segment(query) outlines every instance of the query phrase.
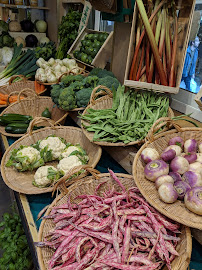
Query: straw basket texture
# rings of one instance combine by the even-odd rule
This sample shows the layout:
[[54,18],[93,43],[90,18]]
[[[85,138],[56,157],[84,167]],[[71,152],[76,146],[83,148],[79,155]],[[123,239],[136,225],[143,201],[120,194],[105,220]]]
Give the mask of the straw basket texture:
[[[18,93],[22,90],[26,88],[27,88],[31,89],[35,91],[35,88],[34,81],[30,81],[22,75],[15,75],[10,78],[9,85],[7,85],[0,87],[0,93],[5,94],[11,94],[13,92],[18,92]],[[22,79],[22,81],[16,82],[13,83],[13,80],[18,77]],[[9,104],[9,100],[7,105],[0,105],[0,108],[7,107]],[[44,91],[39,94],[40,95],[42,95],[47,89],[44,90]]]
[[[107,87],[103,86],[97,86],[93,91],[91,95],[90,103],[86,108],[83,113],[83,115],[87,114],[87,110],[90,108],[97,110],[102,109],[108,109],[112,108],[113,96],[112,92]],[[92,142],[99,145],[104,146],[126,146],[138,144],[141,144],[145,142],[145,140],[139,141],[141,140],[138,140],[131,142],[127,144],[120,142],[114,143],[98,141],[93,141],[94,133],[95,132],[90,132],[86,130],[83,126],[83,125],[87,126],[90,124],[86,121],[81,119],[81,127],[86,137]],[[168,113],[168,117],[172,118],[173,116],[174,118],[174,114],[171,108],[169,106]],[[104,89],[103,90],[97,93],[98,88]],[[166,131],[168,127],[166,127],[160,132]],[[101,94],[103,96],[99,98],[98,98]],[[157,130],[155,132],[159,130],[157,128]]]
[[[6,151],[2,159],[1,165],[1,169],[2,177],[7,186],[16,191],[21,193],[30,194],[39,194],[53,191],[53,187],[42,188],[38,188],[32,185],[33,178],[36,171],[19,172],[11,167],[6,167],[6,164],[10,156],[10,152],[14,149],[18,148],[22,145],[29,145],[33,144],[42,139],[50,135],[58,136],[64,138],[68,142],[74,144],[79,143],[83,147],[87,154],[89,158],[88,165],[94,168],[97,164],[101,156],[102,151],[101,147],[95,145],[90,142],[83,134],[81,129],[76,127],[68,126],[55,126],[52,120],[48,120],[47,118],[43,118],[42,120],[46,120],[50,123],[51,127],[48,127],[32,132],[32,126],[41,120],[38,118],[36,118],[30,123],[30,127],[28,131],[28,134],[22,137],[12,144]],[[49,164],[55,166],[59,162],[55,161],[53,162],[49,162]]]
[[153,148],[157,150],[160,155],[168,145],[169,140],[175,136],[179,136],[183,138],[183,140],[192,139],[196,139],[198,142],[202,140],[202,128],[181,128],[174,123],[171,119],[167,118],[161,118],[154,124],[158,125],[160,121],[164,121],[160,124],[165,124],[168,122],[172,123],[176,128],[158,135],[154,137],[151,130],[150,138],[140,149],[137,153],[134,160],[132,170],[133,168],[133,174],[136,184],[147,201],[160,212],[166,216],[178,222],[190,227],[196,228],[202,230],[202,217],[188,210],[185,206],[183,201],[178,200],[172,204],[167,204],[160,200],[159,196],[154,183],[148,180],[144,176],[144,164],[141,159],[141,154],[143,150],[147,147]]
[[[33,117],[33,118],[38,117],[40,117],[43,111],[47,108],[48,108],[51,113],[51,119],[58,123],[63,123],[68,113],[59,109],[53,102],[51,98],[52,97],[43,96],[39,96],[31,89],[24,89],[18,93],[18,101],[10,105],[5,109],[3,111],[0,115],[1,116],[8,113],[16,113],[24,115],[29,115]],[[0,133],[6,136],[16,137],[20,137],[24,135],[25,134],[14,134],[8,133],[5,131],[5,127],[1,126],[0,127]],[[28,97],[22,100],[19,98],[26,93],[27,96]],[[46,126],[46,122],[45,122],[41,124]]]
[[[71,186],[69,189],[69,193],[64,195],[60,194],[53,202],[49,207],[46,213],[47,216],[51,211],[54,206],[63,204],[67,202],[67,198],[68,198],[70,194],[70,197],[71,202],[78,203],[80,199],[75,199],[78,195],[85,194],[94,194],[95,189],[100,183],[105,182],[100,188],[100,192],[104,191],[110,187],[114,186],[116,190],[120,191],[120,187],[113,181],[108,173],[103,174],[98,174],[96,179],[94,176],[88,176],[83,179],[76,184]],[[172,265],[172,270],[186,270],[189,264],[191,255],[192,247],[192,242],[190,230],[188,227],[182,226],[181,228],[181,232],[180,236],[181,240],[177,246],[177,250],[180,256],[175,258],[171,265]],[[42,270],[48,270],[48,262],[51,258],[53,254],[52,250],[48,248],[39,248],[38,246],[37,250],[40,268]],[[50,231],[50,230],[54,228],[54,224],[51,219],[44,219],[40,226],[38,238],[39,241],[43,241]],[[123,174],[116,174],[126,188],[134,187],[134,180],[131,175]],[[164,270],[168,267],[163,267]]]

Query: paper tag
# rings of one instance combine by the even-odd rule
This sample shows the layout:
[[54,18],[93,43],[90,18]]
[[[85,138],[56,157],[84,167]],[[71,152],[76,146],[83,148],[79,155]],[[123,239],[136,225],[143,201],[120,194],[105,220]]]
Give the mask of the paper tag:
[[90,2],[86,1],[85,2],[82,15],[79,27],[78,33],[86,26],[87,26],[91,10],[92,10],[92,4],[91,6]]

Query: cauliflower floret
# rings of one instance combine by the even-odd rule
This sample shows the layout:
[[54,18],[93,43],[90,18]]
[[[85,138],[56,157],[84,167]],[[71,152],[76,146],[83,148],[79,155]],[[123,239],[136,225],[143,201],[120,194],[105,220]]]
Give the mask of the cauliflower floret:
[[74,146],[70,146],[64,150],[61,155],[61,158],[65,158],[69,156],[72,152],[76,151],[80,151],[80,149],[78,147]]
[[30,146],[26,147],[25,147],[17,152],[18,159],[20,157],[25,157],[25,156],[29,158],[24,161],[27,165],[31,163],[35,162],[41,158],[40,153],[38,150]]
[[34,180],[33,183],[35,186],[42,187],[46,187],[53,183],[53,181],[55,181],[59,179],[59,174],[58,170],[55,167],[47,165],[45,166],[41,166],[43,167],[38,168],[34,176]]
[[48,151],[52,150],[51,151],[53,160],[58,159],[62,152],[65,148],[66,146],[61,140],[59,137],[53,137],[51,136],[45,139],[40,142],[39,147],[41,150],[45,148],[46,146],[47,148]]
[[82,163],[77,156],[73,155],[62,159],[57,166],[57,169],[63,174],[65,174],[74,167],[81,165],[82,165]]

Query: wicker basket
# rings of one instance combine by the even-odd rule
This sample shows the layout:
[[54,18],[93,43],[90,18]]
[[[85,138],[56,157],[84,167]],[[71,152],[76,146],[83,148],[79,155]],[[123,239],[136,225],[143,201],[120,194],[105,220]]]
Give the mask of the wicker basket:
[[181,128],[177,125],[169,118],[161,118],[154,124],[157,125],[161,120],[165,120],[162,125],[168,122],[172,123],[176,128],[158,135],[154,137],[151,131],[148,137],[149,141],[144,144],[137,153],[134,160],[132,170],[133,168],[133,174],[136,184],[147,201],[160,212],[166,216],[178,222],[190,227],[196,228],[202,230],[202,217],[188,210],[185,206],[183,201],[178,200],[172,204],[167,204],[161,201],[160,199],[154,183],[148,180],[144,176],[144,164],[141,159],[141,153],[146,147],[150,147],[156,149],[160,155],[168,145],[169,140],[176,136],[181,136],[184,140],[192,138],[198,141],[202,141],[202,128]]
[[[36,171],[19,172],[11,167],[6,167],[6,164],[10,156],[10,152],[14,149],[18,148],[22,145],[29,145],[33,144],[42,139],[50,135],[55,135],[64,138],[68,142],[74,144],[79,143],[85,150],[89,158],[88,165],[93,168],[96,166],[100,159],[102,151],[101,147],[93,144],[84,136],[81,129],[76,127],[68,126],[56,126],[54,121],[46,118],[42,118],[42,120],[48,121],[51,126],[32,132],[32,127],[41,121],[40,118],[36,118],[31,122],[29,127],[28,134],[22,137],[12,144],[6,151],[2,159],[1,165],[1,169],[2,177],[7,186],[16,191],[21,193],[30,194],[39,194],[53,191],[53,186],[45,188],[38,188],[32,185],[33,178]],[[47,163],[54,166],[59,162],[55,161],[52,162]]]
[[[112,107],[113,99],[112,100],[113,95],[111,91],[107,87],[103,86],[97,86],[93,91],[91,95],[90,103],[86,108],[83,113],[83,115],[87,114],[87,109],[92,108],[96,110],[101,109],[108,109]],[[141,144],[145,142],[145,140],[138,140],[131,142],[127,144],[123,143],[114,143],[98,141],[93,141],[94,133],[95,132],[90,132],[86,130],[83,126],[83,125],[87,126],[90,124],[86,121],[81,119],[81,125],[83,132],[88,139],[92,142],[99,145],[104,146],[126,146],[138,144]],[[170,117],[170,118],[174,117],[174,114],[171,108],[169,106],[168,113],[168,117]],[[98,88],[104,89],[104,90],[97,93]],[[166,127],[160,132],[166,131],[168,127]],[[101,95],[104,95],[100,98],[97,98]],[[159,129],[155,130],[158,131],[158,130]]]
[[[8,113],[15,113],[32,116],[33,118],[38,117],[40,117],[43,111],[47,108],[48,108],[51,113],[51,119],[58,123],[64,123],[65,120],[68,113],[59,109],[53,102],[51,98],[52,97],[42,96],[38,96],[34,90],[30,89],[24,89],[18,93],[18,101],[10,105],[5,109],[4,109],[0,115],[1,116]],[[7,133],[4,126],[0,126],[0,133],[6,136],[16,137],[20,137],[26,134],[15,134]],[[26,93],[27,98],[26,98],[22,100],[19,98]],[[47,121],[41,124],[47,126]]]
[[[27,78],[22,75],[14,75],[16,76],[12,76],[9,81],[9,85],[7,85],[0,87],[0,93],[5,94],[11,94],[13,92],[18,92],[18,93],[22,90],[26,88],[27,88],[31,89],[35,91],[35,86],[34,81],[31,81],[27,80]],[[20,78],[23,80],[21,81],[12,83],[15,78]],[[0,108],[7,107],[9,104],[9,100],[7,105],[0,105]],[[47,91],[47,89],[43,89],[45,90],[43,91],[39,94],[37,95],[42,95],[43,93]]]
[[[65,195],[62,194],[57,197],[49,207],[46,213],[47,216],[51,212],[52,208],[57,205],[64,204],[67,200],[70,193],[71,202],[75,201],[75,203],[79,202],[79,199],[75,199],[78,195],[85,194],[94,194],[96,186],[102,182],[107,182],[102,185],[100,189],[102,193],[110,185],[111,188],[113,184],[116,189],[120,191],[120,187],[116,184],[115,185],[108,173],[103,174],[96,175],[99,177],[98,179],[93,176],[87,176],[86,178],[74,185],[69,188],[69,193]],[[190,230],[188,227],[182,226],[181,228],[181,232],[180,236],[181,240],[177,246],[177,250],[180,256],[175,258],[171,265],[172,265],[172,270],[186,270],[189,264],[191,255],[192,247],[192,240]],[[48,270],[48,262],[53,255],[53,251],[48,248],[41,248],[37,247],[38,258],[39,264],[41,270]],[[51,219],[44,219],[41,224],[39,230],[38,241],[43,241],[45,237],[46,237],[50,230],[54,228],[54,224]],[[126,188],[134,187],[134,180],[131,175],[123,174],[116,174]],[[164,270],[168,267],[163,267]]]

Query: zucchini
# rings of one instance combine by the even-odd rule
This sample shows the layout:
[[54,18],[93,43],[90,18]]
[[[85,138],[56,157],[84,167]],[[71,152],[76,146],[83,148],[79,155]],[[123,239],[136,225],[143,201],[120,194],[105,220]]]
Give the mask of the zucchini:
[[27,123],[27,124],[33,119],[32,116],[17,114],[5,114],[1,116],[0,117],[0,124],[3,125],[9,124],[11,123],[20,122]]
[[[12,124],[8,124],[5,128],[5,130],[7,133],[16,134],[23,134],[27,132],[27,128],[29,127],[29,124],[21,123],[10,123]],[[44,128],[44,126],[34,126],[34,130],[41,129],[39,128]]]

